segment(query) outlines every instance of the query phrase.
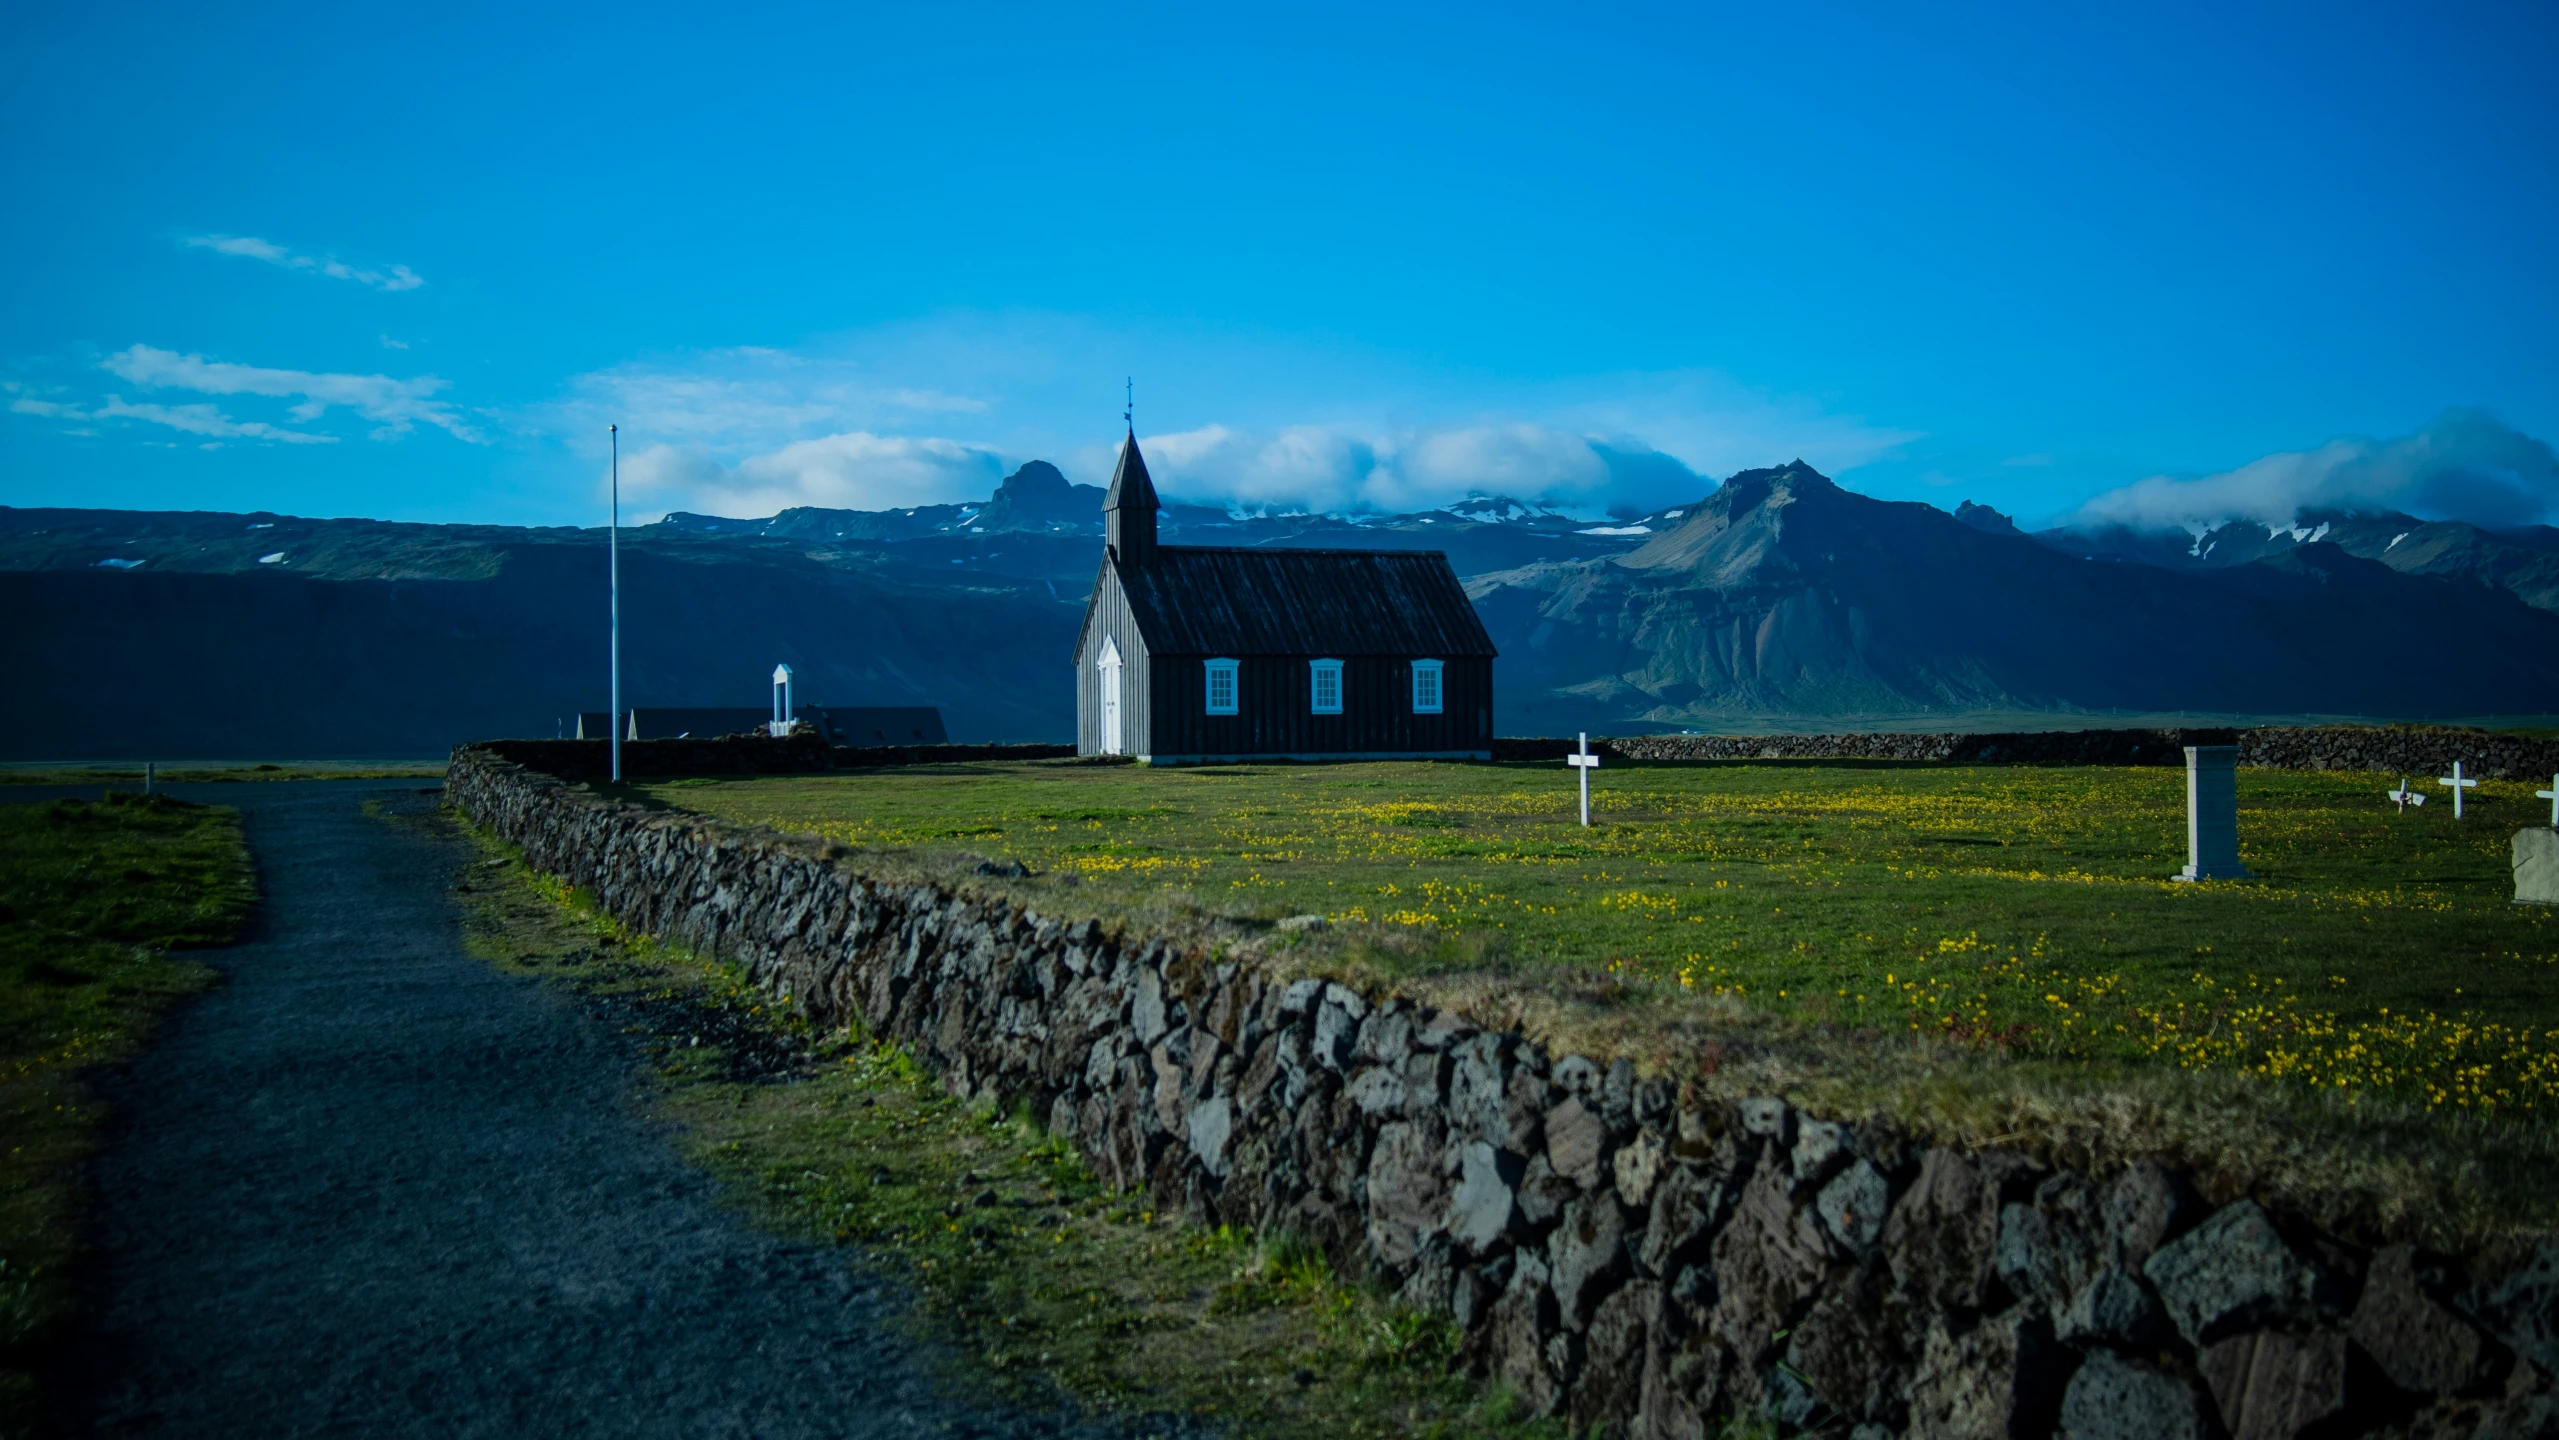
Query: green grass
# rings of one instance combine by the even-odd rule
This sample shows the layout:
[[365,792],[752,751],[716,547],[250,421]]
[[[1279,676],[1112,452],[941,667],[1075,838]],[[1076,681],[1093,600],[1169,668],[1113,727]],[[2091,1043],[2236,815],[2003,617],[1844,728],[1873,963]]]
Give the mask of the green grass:
[[[970,765],[638,787],[656,803],[850,844],[857,866],[956,873],[971,855],[1023,861],[1040,878],[1008,884],[1044,909],[1164,923],[1229,916],[1242,930],[1304,912],[1333,922],[1291,962],[1460,1002],[1569,1046],[1614,1050],[1693,1077],[1722,1067],[1857,1107],[1933,1110],[1989,1136],[2078,1125],[2094,1148],[2135,1144],[2310,1182],[2323,1165],[2397,1194],[2365,1207],[2415,1207],[2447,1164],[2483,1195],[2515,1182],[2545,1191],[2559,1101],[2559,912],[2510,903],[2509,834],[2549,816],[2528,783],[2488,782],[2456,823],[2441,802],[2403,815],[2382,798],[2388,776],[2244,770],[2239,784],[2245,882],[2172,883],[2184,856],[2183,776],[2176,770],[1804,762],[1605,767],[1594,780],[1595,827],[1581,830],[1564,766],[1396,764],[1151,769],[1051,763]],[[2330,1144],[2381,1146],[2423,1150],[2386,1183]]]
[[1421,1316],[1342,1276],[1290,1239],[1197,1229],[1147,1209],[1143,1197],[1110,1194],[1071,1149],[1030,1119],[957,1102],[941,1093],[902,1051],[849,1032],[820,1034],[721,967],[629,932],[483,835],[484,860],[463,881],[470,943],[494,964],[568,988],[640,1040],[655,1074],[650,1107],[678,1129],[685,1149],[753,1219],[799,1239],[847,1246],[849,1259],[900,1278],[918,1300],[917,1330],[959,1346],[950,1386],[1046,1407],[1062,1389],[1094,1408],[1126,1417],[1179,1416],[1215,1421],[1251,1436],[1561,1436],[1554,1423],[1521,1420],[1506,1401],[1448,1373],[1455,1338],[1445,1320]]
[[0,1168],[0,1431],[31,1425],[39,1358],[70,1312],[72,1297],[67,1271],[78,1244],[81,1163],[94,1145],[100,1115],[79,1083],[84,1068],[120,1060],[137,1050],[158,1010],[212,982],[213,970],[167,952],[235,940],[255,894],[235,811],[119,795],[98,803],[61,801],[40,805],[0,805],[0,1148],[7,1160]]

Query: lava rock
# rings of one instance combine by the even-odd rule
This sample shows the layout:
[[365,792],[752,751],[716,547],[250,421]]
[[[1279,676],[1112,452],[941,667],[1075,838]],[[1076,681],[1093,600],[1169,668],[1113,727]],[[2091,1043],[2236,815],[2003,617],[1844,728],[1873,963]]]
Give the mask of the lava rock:
[[2426,1396],[2469,1393],[2494,1382],[2502,1368],[2500,1351],[2478,1329],[2436,1297],[2446,1289],[2443,1267],[2422,1259],[2413,1246],[2401,1245],[2384,1249],[2374,1256],[2350,1324],[2350,1335],[2396,1387]]
[[2071,1378],[2061,1405],[2056,1440],[2211,1440],[2212,1430],[2202,1399],[2184,1376],[2101,1349],[2090,1353]]
[[1483,1256],[1508,1239],[1522,1226],[1516,1192],[1527,1168],[1518,1156],[1480,1141],[1464,1143],[1461,1152],[1461,1180],[1449,1205],[1446,1228],[1454,1240],[1469,1253]]
[[1626,1277],[1630,1267],[1626,1244],[1626,1215],[1613,1190],[1604,1189],[1568,1206],[1561,1224],[1550,1239],[1551,1281],[1563,1326],[1576,1331],[1585,1327],[1599,1302]]
[[2144,1267],[2180,1334],[2198,1349],[2219,1337],[2271,1321],[2313,1322],[2338,1312],[2339,1286],[2334,1277],[2293,1251],[2262,1208],[2245,1199],[2222,1208],[2195,1230],[2156,1252]]
[[1889,1190],[1886,1178],[1867,1161],[1859,1158],[1827,1183],[1815,1198],[1814,1208],[1831,1236],[1850,1255],[1861,1258],[1871,1253],[1879,1246],[1887,1217]]
[[2278,1331],[2259,1331],[2229,1337],[2202,1350],[2198,1363],[2233,1440],[2291,1440],[2343,1410],[2346,1404],[2346,1339],[2333,1331],[2298,1335]]

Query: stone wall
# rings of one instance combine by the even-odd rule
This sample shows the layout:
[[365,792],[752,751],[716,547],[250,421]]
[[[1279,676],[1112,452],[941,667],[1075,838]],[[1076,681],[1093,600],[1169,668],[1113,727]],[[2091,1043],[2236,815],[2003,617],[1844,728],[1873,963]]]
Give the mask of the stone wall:
[[1110,1180],[1201,1221],[1292,1228],[1460,1327],[1464,1363],[1539,1408],[1610,1435],[1701,1438],[1732,1416],[1774,1415],[1786,1430],[1857,1437],[2203,1437],[2559,1435],[2559,1244],[2502,1264],[2356,1246],[2240,1197],[2210,1205],[2185,1178],[2148,1165],[2097,1177],[2050,1169],[2021,1154],[1934,1148],[1879,1122],[1843,1126],[1772,1097],[1708,1103],[1670,1079],[1543,1049],[1458,1015],[1034,912],[1003,896],[866,879],[836,850],[598,799],[484,750],[464,749],[447,774],[451,801],[631,925],[730,960],[822,1025],[855,1021],[910,1048],[954,1092],[1043,1114]]
[[[2184,746],[2238,744],[2243,764],[2259,767],[2439,775],[2460,759],[2467,773],[2497,779],[2546,779],[2559,773],[2559,742],[2458,726],[2334,726],[2231,729],[2117,729],[2039,732],[1891,732],[1745,736],[1671,735],[1595,738],[1591,748],[1613,759],[1660,762],[1772,759],[1860,759],[1968,763],[2182,765]],[[1575,748],[1570,738],[1524,737],[1496,740],[1494,759],[1510,761],[1557,760]]]

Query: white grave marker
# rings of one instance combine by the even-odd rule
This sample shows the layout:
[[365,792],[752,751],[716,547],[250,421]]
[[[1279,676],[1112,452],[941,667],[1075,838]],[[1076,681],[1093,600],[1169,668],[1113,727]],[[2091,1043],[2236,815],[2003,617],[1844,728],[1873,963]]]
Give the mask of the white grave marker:
[[2559,829],[2559,775],[2554,775],[2552,788],[2534,792],[2537,797],[2552,800],[2552,828]]
[[2188,769],[2189,863],[2175,878],[2181,881],[2246,878],[2250,875],[2240,863],[2237,852],[2236,793],[2237,745],[2185,747]]
[[2475,788],[2481,783],[2477,778],[2463,778],[2461,761],[2455,760],[2452,775],[2438,778],[2438,785],[2453,788],[2454,817],[2458,820],[2463,817],[2463,793],[2466,789]]
[[1590,825],[1589,779],[1591,770],[1599,765],[1601,756],[1587,752],[1587,732],[1580,732],[1577,752],[1566,757],[1568,764],[1577,769],[1580,785],[1580,824],[1586,828]]
[[2409,787],[2407,777],[2403,775],[2399,779],[2399,787],[2386,793],[2385,797],[2395,802],[2400,812],[2404,814],[2411,805],[2422,806],[2427,798],[2422,792],[2414,791]]

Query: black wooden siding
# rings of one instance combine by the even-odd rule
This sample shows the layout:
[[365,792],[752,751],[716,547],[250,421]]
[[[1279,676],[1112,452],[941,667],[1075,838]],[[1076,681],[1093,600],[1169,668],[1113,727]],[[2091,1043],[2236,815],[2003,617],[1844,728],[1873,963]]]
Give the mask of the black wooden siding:
[[[1105,559],[1076,645],[1078,750],[1088,754],[1102,751],[1099,654],[1104,636],[1115,638],[1122,658],[1122,753],[1173,760],[1212,757],[1486,753],[1490,750],[1494,648],[1445,557],[1437,552],[1320,551],[1161,547],[1147,564],[1126,570]],[[1230,717],[1206,714],[1206,659],[1238,660],[1238,713]],[[1314,657],[1343,661],[1343,713],[1317,716],[1310,710]],[[1443,661],[1442,713],[1417,716],[1412,709],[1412,661]]]
[[[1154,707],[1145,754],[1169,758],[1274,755],[1469,753],[1489,750],[1491,738],[1492,659],[1478,656],[1331,656],[1343,661],[1341,715],[1312,714],[1310,660],[1296,656],[1218,656],[1238,660],[1238,714],[1206,714],[1206,655],[1154,655],[1150,661]],[[1415,714],[1412,709],[1412,659],[1443,658],[1443,711],[1438,714]]]

